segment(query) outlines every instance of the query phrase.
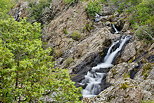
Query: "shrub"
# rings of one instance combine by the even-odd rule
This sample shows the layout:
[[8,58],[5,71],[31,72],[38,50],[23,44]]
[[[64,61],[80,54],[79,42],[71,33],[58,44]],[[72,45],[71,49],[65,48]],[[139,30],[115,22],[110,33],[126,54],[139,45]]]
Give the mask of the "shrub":
[[81,39],[81,34],[79,32],[75,31],[76,32],[73,32],[70,36],[72,39],[77,40],[77,41]]
[[46,49],[42,48],[41,33],[41,29],[40,24],[36,22],[32,24],[27,22],[26,19],[22,19],[19,23],[12,18],[6,18],[4,19],[0,19],[0,72],[0,76],[1,80],[0,85],[0,102],[3,103],[13,103],[22,102],[29,103],[38,102],[36,103],[43,102],[47,102],[40,98],[44,98],[44,95],[50,94],[49,96],[54,102],[59,103],[80,103],[79,97],[81,97],[81,89],[74,86],[74,82],[71,81],[70,78],[68,70],[64,69],[54,68],[54,62],[52,58],[53,58],[50,54],[52,50],[49,48]]
[[154,23],[154,18],[153,14],[154,8],[154,4],[153,0],[110,0],[112,3],[112,5],[116,5],[118,9],[119,12],[128,12],[126,13],[133,15],[128,18],[131,24],[131,27],[136,31],[135,33],[139,39],[143,39],[148,42],[150,42],[154,40],[153,37],[154,39],[154,27],[153,29]]
[[94,29],[93,23],[89,23],[85,24],[85,27],[83,28],[83,32],[84,31],[90,32],[93,28]]
[[139,0],[110,0],[112,5],[116,5],[117,6],[117,10],[118,12],[122,12],[126,10],[128,10],[135,6],[136,5],[141,1]]
[[8,17],[10,16],[8,15],[7,15],[9,11],[14,4],[11,0],[0,0],[0,19],[4,19]]
[[63,31],[64,34],[68,34],[68,32],[66,28],[64,28]]
[[76,1],[74,0],[64,0],[64,3],[69,4],[74,3]]
[[30,8],[29,10],[31,14],[30,15],[30,20],[33,20],[31,21],[36,20],[38,22],[43,23],[41,19],[41,18],[43,15],[43,10],[48,7],[49,7],[52,2],[52,0],[41,0],[38,4],[34,2],[30,2],[29,4]]
[[[135,27],[137,24],[140,29],[140,25],[141,26],[145,27],[145,30],[143,27],[142,29],[147,31],[147,29],[147,27],[145,25],[149,26],[149,30],[148,31],[151,31],[153,29],[152,27],[154,26],[154,17],[153,13],[154,9],[154,4],[153,0],[144,0],[135,7],[130,11],[133,11],[132,18],[130,20],[131,24],[132,22],[132,27]],[[150,25],[151,27],[152,29],[150,29]],[[154,35],[152,34],[150,33],[150,35]],[[144,31],[143,33],[145,33]],[[146,37],[148,37],[147,35]]]
[[141,40],[143,40],[147,42],[152,42],[154,39],[154,28],[147,26],[138,26],[136,31],[135,32],[136,36]]
[[96,1],[90,1],[87,6],[86,10],[89,16],[95,16],[95,13],[99,13],[101,11],[102,7],[100,4],[101,2],[98,0],[94,0]]

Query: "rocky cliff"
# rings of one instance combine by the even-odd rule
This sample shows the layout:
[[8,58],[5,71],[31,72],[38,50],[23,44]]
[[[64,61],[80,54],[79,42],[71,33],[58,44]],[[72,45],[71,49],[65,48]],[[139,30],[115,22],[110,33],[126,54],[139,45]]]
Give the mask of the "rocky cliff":
[[[121,14],[114,11],[114,7],[111,8],[109,5],[103,5],[103,7],[100,14],[102,14],[100,19],[96,22],[91,18],[88,17],[85,8],[88,2],[77,2],[71,5],[66,5],[62,0],[56,1],[58,0],[53,0],[53,2],[47,11],[45,11],[41,19],[45,22],[43,29],[43,34],[44,32],[43,38],[42,36],[43,41],[47,42],[46,47],[53,47],[53,55],[55,58],[56,63],[55,67],[64,68],[68,68],[73,81],[75,81],[77,88],[79,82],[84,79],[84,77],[91,68],[102,62],[105,55],[111,43],[123,35],[132,35],[133,37],[116,59],[114,63],[115,66],[111,68],[107,72],[108,72],[105,78],[105,82],[101,85],[105,85],[104,90],[98,96],[91,98],[83,98],[83,102],[90,103],[140,103],[145,100],[154,100],[154,43],[146,43],[142,40],[138,40],[136,36],[129,26],[130,24],[126,17],[130,16],[122,12]],[[113,27],[113,23],[120,33],[117,34],[115,33]],[[50,16],[52,19],[47,18]],[[21,6],[25,8],[27,7]]]

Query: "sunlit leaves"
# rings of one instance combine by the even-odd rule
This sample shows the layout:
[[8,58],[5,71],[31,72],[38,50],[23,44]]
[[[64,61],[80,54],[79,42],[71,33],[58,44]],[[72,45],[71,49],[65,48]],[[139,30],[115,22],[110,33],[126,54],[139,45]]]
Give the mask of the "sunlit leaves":
[[21,102],[25,101],[28,102],[37,102],[42,101],[41,97],[43,97],[43,95],[47,94],[46,91],[50,91],[50,95],[53,101],[61,102],[65,101],[66,102],[74,102],[78,101],[79,103],[79,97],[81,96],[80,89],[79,89],[75,87],[73,82],[71,81],[67,70],[58,69],[52,68],[54,67],[54,63],[52,59],[52,56],[50,56],[51,50],[52,52],[51,48],[45,49],[42,48],[42,42],[40,38],[41,36],[41,30],[40,25],[39,23],[35,23],[31,24],[26,21],[26,19],[24,19],[19,22],[18,22],[11,18],[9,18],[4,20],[0,19],[0,55],[0,61],[0,69],[2,81],[1,86],[1,94],[0,92],[2,102],[14,102],[12,101]]

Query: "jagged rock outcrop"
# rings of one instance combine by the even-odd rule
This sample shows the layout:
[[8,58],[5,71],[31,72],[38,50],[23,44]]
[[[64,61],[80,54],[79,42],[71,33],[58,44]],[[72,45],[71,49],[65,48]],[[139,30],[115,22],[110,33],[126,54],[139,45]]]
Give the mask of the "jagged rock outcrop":
[[20,2],[12,9],[10,9],[12,10],[8,13],[13,16],[16,21],[19,21],[20,17],[21,18],[27,17],[28,13],[27,9],[29,6],[29,2]]
[[[56,58],[56,67],[64,68],[68,68],[71,74],[72,80],[79,83],[90,69],[103,61],[104,54],[109,46],[113,40],[121,35],[132,34],[129,30],[129,23],[126,18],[126,14],[122,14],[120,15],[116,13],[112,15],[110,8],[104,7],[109,10],[106,12],[103,11],[104,15],[102,15],[102,19],[98,22],[93,23],[88,19],[84,8],[85,4],[81,2],[75,6],[69,8],[63,12],[59,15],[53,20],[44,28],[44,33],[47,35],[44,35],[43,40],[48,42],[48,46],[54,48],[54,54]],[[104,90],[99,95],[94,98],[84,98],[83,101],[90,103],[139,103],[143,100],[146,100],[154,98],[153,89],[153,63],[151,69],[145,70],[144,65],[150,65],[145,63],[142,65],[141,60],[142,62],[144,57],[148,61],[151,61],[153,54],[152,49],[148,50],[148,53],[144,56],[142,54],[145,48],[154,48],[149,46],[146,47],[143,42],[139,41],[134,37],[129,44],[125,47],[123,52],[122,52],[120,57],[116,63],[121,63],[111,68],[106,78],[106,82],[103,82],[102,85],[106,85],[111,84],[111,86]],[[111,24],[115,24],[119,31],[119,34],[113,34]],[[81,38],[75,41],[71,36],[74,32],[78,32],[75,34],[80,34]],[[91,24],[94,24],[93,29],[85,32],[85,27],[89,29],[91,26]],[[76,86],[80,86],[77,83]]]

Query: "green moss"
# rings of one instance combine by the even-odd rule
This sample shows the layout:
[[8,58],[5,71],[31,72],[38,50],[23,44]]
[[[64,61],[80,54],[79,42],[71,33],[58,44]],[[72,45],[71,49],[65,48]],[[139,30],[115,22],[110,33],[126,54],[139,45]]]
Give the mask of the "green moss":
[[127,82],[120,84],[120,88],[125,90],[126,89],[130,87],[129,83]]
[[63,52],[59,49],[55,49],[54,52],[54,57],[56,57],[57,58],[62,56]]
[[140,102],[142,103],[154,103],[154,100],[144,100],[142,101]]
[[128,63],[132,63],[135,59],[136,57],[135,56],[129,60]]
[[81,34],[79,32],[75,31],[76,32],[73,32],[70,36],[72,39],[77,40],[77,41],[81,39]]
[[68,32],[66,28],[64,28],[63,31],[64,34],[68,34]]
[[128,73],[124,73],[123,76],[124,79],[129,78],[130,78],[130,75]]
[[74,0],[64,0],[64,3],[67,4],[74,3],[76,1]]
[[144,80],[145,79],[148,77],[149,73],[152,68],[152,65],[149,63],[145,64],[142,68],[143,68],[142,75],[144,76]]
[[90,32],[93,28],[94,30],[93,24],[91,23],[87,23],[83,29],[83,31],[85,31]]
[[67,67],[75,60],[71,57],[70,57],[66,59],[65,62],[65,64],[66,62],[65,67]]

